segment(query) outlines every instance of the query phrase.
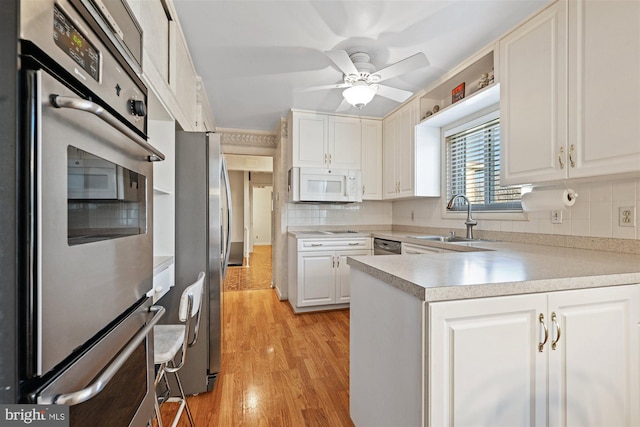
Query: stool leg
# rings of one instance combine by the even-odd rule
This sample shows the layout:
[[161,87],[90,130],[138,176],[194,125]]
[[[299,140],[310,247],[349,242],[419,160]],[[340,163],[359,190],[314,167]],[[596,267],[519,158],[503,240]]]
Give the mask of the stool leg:
[[178,372],[174,372],[174,373],[181,397],[183,398],[185,403],[185,407],[190,423],[192,427],[195,427],[195,425],[189,406],[187,402],[187,399],[185,394],[179,377]]
[[154,381],[154,397],[155,395],[154,409],[156,417],[158,423],[158,427],[163,427],[162,416],[161,418],[160,407],[158,401],[157,386],[163,376],[166,382],[166,376],[164,370],[164,364],[160,364]]
[[157,395],[156,394],[155,407],[155,412],[158,424],[158,427],[163,427],[163,424],[159,406],[158,401]]

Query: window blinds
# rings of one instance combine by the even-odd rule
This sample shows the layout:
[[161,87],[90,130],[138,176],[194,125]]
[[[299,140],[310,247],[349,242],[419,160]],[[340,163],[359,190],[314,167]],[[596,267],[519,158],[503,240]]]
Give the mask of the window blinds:
[[[465,194],[472,204],[474,211],[506,211],[521,210],[521,186],[500,187],[500,123],[498,118],[472,128],[446,137],[447,183],[447,201],[455,194]],[[452,210],[467,210],[463,200],[458,199]]]

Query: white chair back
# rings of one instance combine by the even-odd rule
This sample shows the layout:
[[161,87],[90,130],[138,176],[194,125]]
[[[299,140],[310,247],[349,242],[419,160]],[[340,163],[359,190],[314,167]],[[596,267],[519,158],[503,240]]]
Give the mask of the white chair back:
[[[196,281],[184,290],[181,296],[179,308],[179,320],[182,322],[186,322],[188,317],[194,317],[199,311],[201,307],[205,275],[205,272],[200,272]],[[192,299],[191,312],[188,316],[189,304],[189,296]]]

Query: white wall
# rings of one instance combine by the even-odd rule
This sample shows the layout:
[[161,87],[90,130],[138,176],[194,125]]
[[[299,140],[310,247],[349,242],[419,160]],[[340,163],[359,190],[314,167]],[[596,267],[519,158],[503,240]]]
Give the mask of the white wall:
[[252,210],[253,214],[252,233],[253,245],[271,245],[271,227],[272,219],[271,200],[273,188],[272,186],[252,185]]
[[[637,214],[640,207],[640,178],[619,180],[603,180],[596,182],[576,184],[572,183],[566,185],[574,189],[579,195],[574,206],[563,210],[563,224],[551,224],[549,212],[528,213],[528,219],[515,221],[478,219],[477,230],[516,232],[608,238],[640,239]],[[399,225],[464,229],[464,219],[443,219],[441,212],[443,200],[439,199],[421,199],[393,202],[393,225]],[[618,210],[619,206],[636,206],[636,227],[619,227],[618,222]],[[411,221],[411,210],[415,215],[415,219]]]

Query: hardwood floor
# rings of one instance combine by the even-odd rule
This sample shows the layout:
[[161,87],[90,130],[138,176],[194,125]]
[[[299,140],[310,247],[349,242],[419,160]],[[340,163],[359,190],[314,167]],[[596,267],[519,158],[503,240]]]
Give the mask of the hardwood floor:
[[[223,327],[222,368],[213,391],[188,398],[197,426],[353,426],[349,413],[349,310],[294,315],[287,301],[279,301],[273,289],[252,289],[250,282],[227,287],[223,297],[224,323]],[[161,408],[166,425],[177,408],[177,404],[167,403]],[[187,416],[183,413],[179,426],[189,426]],[[252,260],[250,269],[256,265]],[[250,274],[240,281],[248,280]],[[238,291],[234,289],[250,289]]]
[[246,267],[246,258],[243,266],[228,267],[224,286],[225,291],[233,291],[253,289],[271,289],[272,270],[271,265],[272,249],[272,245],[254,245],[254,252],[250,254],[249,261],[249,268]]

